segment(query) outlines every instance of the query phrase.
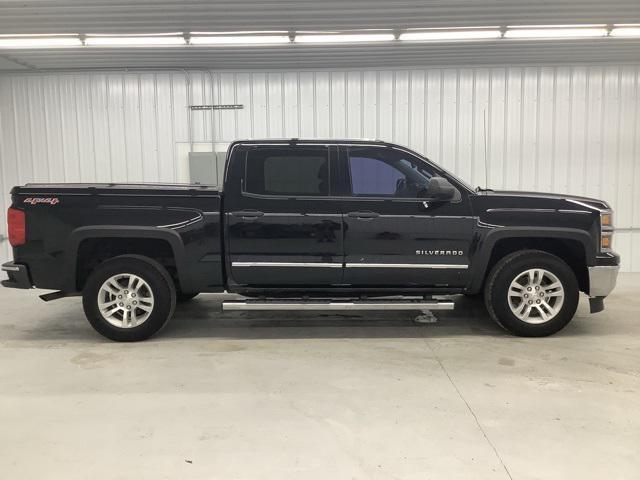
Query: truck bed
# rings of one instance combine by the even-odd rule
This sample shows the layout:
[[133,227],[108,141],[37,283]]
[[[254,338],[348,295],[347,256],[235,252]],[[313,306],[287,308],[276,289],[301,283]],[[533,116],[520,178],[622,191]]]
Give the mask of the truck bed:
[[25,211],[28,243],[13,249],[15,261],[29,265],[29,277],[36,288],[78,291],[92,265],[109,255],[117,254],[119,249],[159,257],[176,265],[171,269],[183,291],[219,291],[223,285],[221,249],[221,194],[216,187],[194,184],[100,183],[74,184],[34,183],[12,188],[12,206]]

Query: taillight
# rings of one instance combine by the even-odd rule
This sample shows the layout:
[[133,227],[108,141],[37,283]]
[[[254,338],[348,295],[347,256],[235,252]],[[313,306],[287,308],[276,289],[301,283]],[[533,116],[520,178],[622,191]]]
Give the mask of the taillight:
[[8,224],[8,231],[9,241],[12,246],[15,247],[22,245],[26,242],[26,227],[25,212],[14,208],[9,208],[7,216]]

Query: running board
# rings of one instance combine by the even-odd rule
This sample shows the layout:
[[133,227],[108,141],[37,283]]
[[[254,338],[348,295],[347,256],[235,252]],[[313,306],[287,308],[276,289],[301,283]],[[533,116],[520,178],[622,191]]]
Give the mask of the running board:
[[222,307],[224,311],[241,311],[254,310],[258,311],[273,310],[300,310],[315,311],[354,310],[454,310],[454,303],[449,301],[410,301],[408,300],[400,301],[328,301],[280,300],[243,300],[241,301],[224,301]]

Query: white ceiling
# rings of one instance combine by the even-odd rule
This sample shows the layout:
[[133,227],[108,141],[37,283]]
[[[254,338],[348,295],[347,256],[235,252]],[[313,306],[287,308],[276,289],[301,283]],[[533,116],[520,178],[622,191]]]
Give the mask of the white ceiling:
[[[205,31],[212,32],[282,30],[286,31],[347,29],[535,25],[640,23],[640,0],[397,0],[250,0],[211,1],[207,0],[2,0],[0,4],[0,34],[105,33],[151,33]],[[155,68],[201,67],[223,69],[267,69],[290,68],[415,66],[461,64],[610,62],[640,62],[640,39],[602,39],[523,41],[505,40],[476,42],[431,44],[303,45],[210,47],[134,48],[95,48],[0,50],[0,70],[31,69]]]

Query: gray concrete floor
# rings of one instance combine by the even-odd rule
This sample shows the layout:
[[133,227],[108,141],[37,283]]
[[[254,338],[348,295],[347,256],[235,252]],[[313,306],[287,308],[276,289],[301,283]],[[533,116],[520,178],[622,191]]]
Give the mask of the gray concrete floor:
[[550,338],[525,339],[508,336],[490,322],[479,303],[462,298],[454,312],[442,312],[436,325],[414,325],[414,313],[312,314],[220,313],[219,298],[209,294],[179,308],[172,323],[155,339],[139,344],[112,344],[95,334],[83,317],[79,298],[70,298],[44,304],[33,291],[0,290],[0,477],[10,479],[164,479],[512,479],[640,479],[640,275],[623,275],[603,314],[589,315],[583,300],[576,318],[564,331]]

